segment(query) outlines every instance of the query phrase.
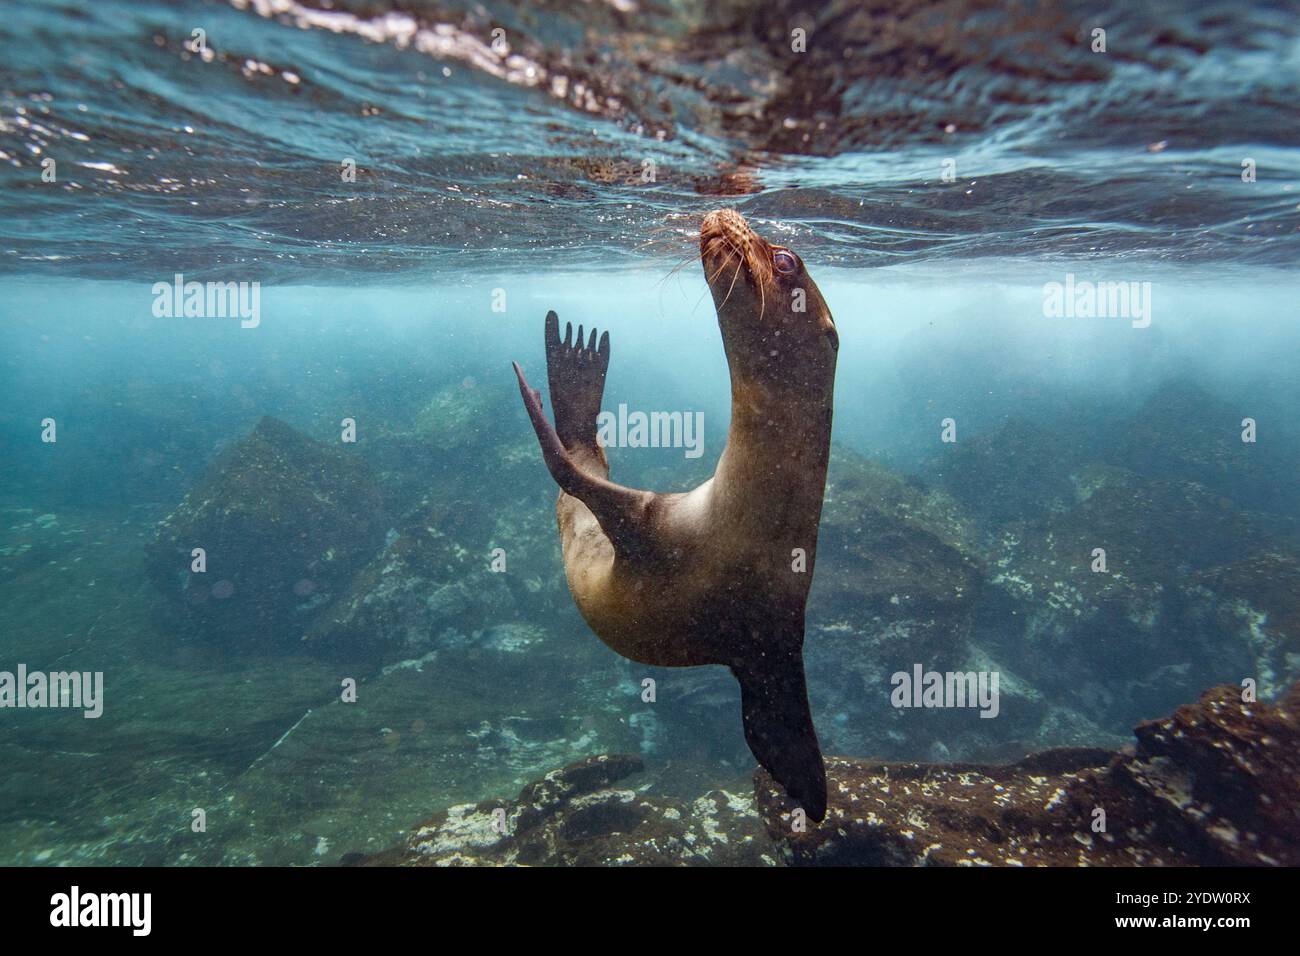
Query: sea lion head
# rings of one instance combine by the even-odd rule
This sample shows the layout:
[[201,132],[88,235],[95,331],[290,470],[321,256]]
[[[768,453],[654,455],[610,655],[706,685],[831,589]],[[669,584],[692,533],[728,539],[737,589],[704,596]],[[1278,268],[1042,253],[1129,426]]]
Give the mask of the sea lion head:
[[839,337],[828,307],[799,256],[787,247],[772,245],[757,234],[739,212],[725,209],[707,213],[700,230],[700,257],[711,289],[734,382],[776,388],[795,388],[818,394],[827,392],[834,376]]

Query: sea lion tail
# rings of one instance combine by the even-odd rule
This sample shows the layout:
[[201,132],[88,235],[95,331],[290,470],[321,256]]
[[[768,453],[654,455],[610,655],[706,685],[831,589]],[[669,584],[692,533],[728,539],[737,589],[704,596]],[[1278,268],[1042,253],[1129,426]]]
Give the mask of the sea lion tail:
[[754,661],[730,667],[742,691],[742,713],[746,740],[755,758],[786,791],[792,801],[803,809],[810,819],[819,822],[824,818],[827,806],[827,784],[825,768],[809,707],[801,649],[796,647],[791,653],[774,655],[770,650]]

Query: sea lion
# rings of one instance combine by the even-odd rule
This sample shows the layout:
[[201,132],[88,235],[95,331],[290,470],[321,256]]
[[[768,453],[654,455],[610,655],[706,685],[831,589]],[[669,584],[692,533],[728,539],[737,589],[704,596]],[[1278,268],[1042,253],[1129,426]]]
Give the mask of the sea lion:
[[595,429],[610,355],[608,332],[560,336],[556,312],[546,315],[545,342],[554,427],[545,419],[540,393],[530,388],[518,363],[513,363],[520,390],[550,472],[561,489],[556,509],[569,590],[589,626],[613,651],[640,663],[663,666],[726,665],[740,683],[745,737],[755,757],[814,821],[823,819],[827,801],[825,770],[808,703],[802,655],[805,606],[812,579],[829,452],[838,335],[826,303],[796,253],[762,240],[737,211],[709,212],[700,230],[700,257],[715,304],[731,378],[732,404],[729,434],[713,477],[688,493],[663,494],[628,488],[609,481],[609,466]]

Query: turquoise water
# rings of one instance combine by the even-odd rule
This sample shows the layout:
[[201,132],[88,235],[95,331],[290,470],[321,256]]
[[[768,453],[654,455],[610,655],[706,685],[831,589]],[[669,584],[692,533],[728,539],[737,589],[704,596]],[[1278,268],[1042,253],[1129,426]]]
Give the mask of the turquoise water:
[[[610,448],[615,479],[632,486],[684,491],[713,473],[730,415],[727,369],[694,238],[703,211],[737,207],[759,233],[800,253],[834,314],[840,337],[831,474],[805,645],[814,718],[825,753],[892,760],[997,761],[1056,745],[1123,747],[1135,722],[1163,715],[1214,685],[1252,679],[1269,698],[1300,674],[1299,332],[1296,17],[1285,5],[1034,9],[1005,17],[953,4],[932,17],[898,12],[888,42],[875,15],[809,15],[811,54],[782,60],[795,7],[563,4],[548,7],[413,5],[383,21],[375,4],[95,3],[0,4],[0,455],[0,669],[103,673],[102,717],[71,709],[0,709],[0,863],[321,864],[385,849],[439,808],[513,794],[543,774],[594,753],[640,753],[650,791],[688,800],[713,788],[752,789],[735,682],[719,668],[673,671],[636,665],[605,649],[576,612],[564,583],[550,481],[517,395],[510,360],[543,383],[542,316],[609,329],[613,352],[603,408],[701,414],[701,455],[674,448]],[[891,708],[889,676],[914,664],[1002,674],[1000,719]],[[157,287],[185,281],[257,283],[256,314],[166,315]],[[1052,283],[1133,283],[1122,315],[1053,314]],[[169,525],[224,534],[203,580],[169,552]],[[1109,53],[1086,49],[1095,17],[1108,23]],[[1097,546],[1107,550],[1108,577],[1089,570]],[[640,698],[645,676],[660,686],[653,706]],[[505,29],[509,51],[492,52],[493,28]],[[209,502],[231,523],[192,514]]]

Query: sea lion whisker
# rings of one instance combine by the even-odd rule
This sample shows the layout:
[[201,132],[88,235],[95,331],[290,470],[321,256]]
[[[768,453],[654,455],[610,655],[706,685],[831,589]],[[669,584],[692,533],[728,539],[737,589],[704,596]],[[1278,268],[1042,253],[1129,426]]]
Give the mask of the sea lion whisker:
[[682,246],[681,242],[673,241],[672,237],[666,236],[651,237],[638,244],[634,247],[638,251],[653,247],[678,249]]
[[692,308],[691,314],[693,315],[700,303],[710,291],[710,287],[713,281],[730,264],[732,254],[738,254],[733,250],[729,250],[727,258],[712,276],[708,277],[705,290]]
[[729,253],[727,258],[719,267],[712,276],[708,276],[708,282],[710,283],[720,275],[731,263],[731,256],[735,253]]
[[710,290],[706,287],[705,291],[701,294],[693,306],[690,314],[694,316],[695,312],[698,308],[700,304],[709,293]]
[[687,265],[693,262],[697,254],[693,251],[687,253],[683,258],[670,268],[668,272],[659,281],[660,286],[674,275],[680,271]]
[[723,301],[718,307],[719,311],[727,304],[733,291],[740,272],[745,264],[743,257],[739,260],[737,267],[727,293]]

